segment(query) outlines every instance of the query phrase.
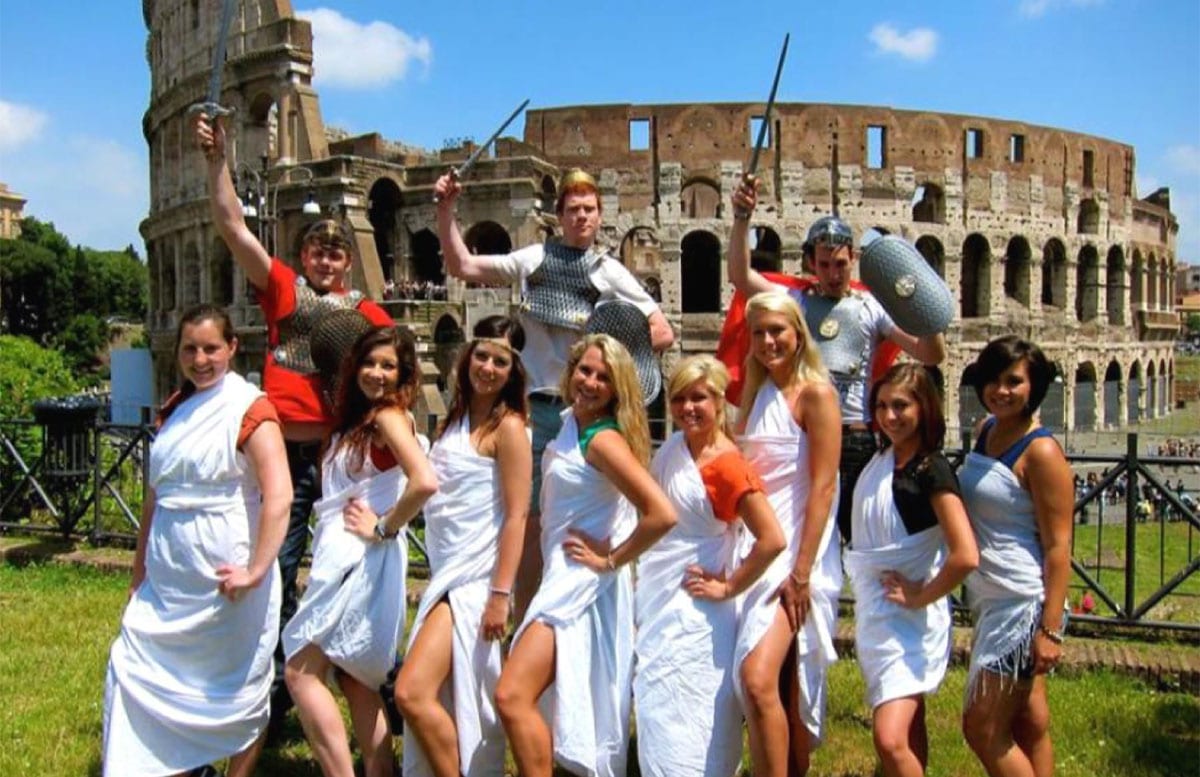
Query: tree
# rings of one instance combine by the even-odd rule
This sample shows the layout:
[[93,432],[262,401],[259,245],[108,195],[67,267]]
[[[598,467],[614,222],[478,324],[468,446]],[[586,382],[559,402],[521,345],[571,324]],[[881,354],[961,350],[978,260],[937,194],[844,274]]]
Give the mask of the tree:
[[68,395],[78,391],[78,385],[63,357],[58,351],[40,346],[29,338],[0,334],[0,418],[32,418],[32,406],[35,401],[46,397]]
[[1200,313],[1190,313],[1186,320],[1186,325],[1189,333],[1193,335],[1200,335]]

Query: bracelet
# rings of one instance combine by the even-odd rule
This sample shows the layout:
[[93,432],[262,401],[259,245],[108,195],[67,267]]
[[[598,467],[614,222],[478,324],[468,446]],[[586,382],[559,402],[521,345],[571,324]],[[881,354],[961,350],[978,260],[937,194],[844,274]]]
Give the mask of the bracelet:
[[1038,631],[1056,645],[1061,645],[1064,641],[1064,635],[1061,631],[1057,631],[1049,628],[1042,624],[1039,624]]
[[489,587],[489,595],[497,595],[507,597],[511,597],[512,593],[511,588],[507,589],[496,587]]
[[741,211],[735,209],[734,216],[734,221],[749,221],[751,217],[751,211]]
[[797,585],[802,586],[807,586],[810,582],[808,578],[801,578],[793,569],[789,574],[789,576]]

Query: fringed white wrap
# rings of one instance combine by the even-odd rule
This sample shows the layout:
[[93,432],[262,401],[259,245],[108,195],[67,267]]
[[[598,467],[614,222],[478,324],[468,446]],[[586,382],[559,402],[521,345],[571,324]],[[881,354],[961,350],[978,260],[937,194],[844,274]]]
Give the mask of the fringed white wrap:
[[185,772],[242,751],[256,739],[267,720],[280,601],[280,586],[276,568],[256,587],[234,603],[219,594],[216,568],[223,564],[247,565],[258,533],[259,494],[247,462],[236,446],[243,416],[262,392],[231,372],[218,385],[190,396],[170,415],[151,447],[149,481],[158,497],[146,546],[146,577],[129,602],[110,653],[105,692],[103,766],[105,774],[153,776]]
[[[785,397],[769,379],[760,390],[747,422],[744,437],[739,440],[745,456],[763,480],[767,495],[788,541],[787,549],[777,557],[762,577],[743,595],[738,637],[735,652],[735,681],[739,697],[743,696],[739,670],[747,655],[758,645],[772,623],[780,606],[774,592],[793,569],[799,548],[810,484],[807,435],[796,424]],[[806,706],[801,712],[815,747],[821,742],[825,707],[827,667],[837,659],[833,639],[838,594],[842,583],[842,573],[835,531],[837,500],[835,495],[810,576],[811,610],[796,637],[799,687]],[[746,534],[738,554],[743,558],[753,539]]]
[[999,460],[971,451],[958,474],[965,505],[978,542],[980,564],[966,580],[969,602],[976,619],[967,690],[968,696],[974,692],[981,671],[985,667],[1013,680],[1031,648],[1032,637],[1044,598],[1043,553],[1037,531],[1032,499],[1011,470]]
[[284,653],[289,659],[306,645],[315,643],[336,666],[369,688],[379,689],[394,664],[399,640],[404,625],[407,543],[404,532],[387,541],[365,541],[345,529],[343,511],[351,499],[361,499],[381,516],[393,508],[407,486],[407,477],[398,465],[380,473],[367,457],[360,471],[350,471],[350,451],[337,449],[334,439],[322,467],[323,497],[314,507],[318,520],[314,536],[313,559],[307,589],[293,618],[286,624],[283,634]]
[[631,575],[628,566],[613,573],[599,574],[567,558],[561,546],[570,529],[579,529],[596,538],[611,537],[614,547],[629,535],[636,521],[633,508],[603,474],[587,464],[579,449],[579,431],[573,415],[568,408],[560,434],[547,446],[543,459],[542,520],[541,547],[544,561],[542,581],[513,640],[516,645],[528,624],[541,621],[553,629],[555,637],[555,680],[542,701],[551,726],[556,760],[565,767],[588,777],[621,777],[625,774],[629,735],[633,655],[633,599]]
[[[470,441],[469,420],[465,417],[434,444],[430,457],[439,481],[439,490],[424,506],[431,578],[421,600],[409,638],[409,650],[431,609],[444,599],[449,603],[453,621],[451,681],[441,691],[441,702],[454,716],[458,738],[460,772],[466,777],[501,776],[504,772],[505,738],[494,705],[494,693],[501,669],[500,643],[481,639],[480,626],[489,593],[490,578],[497,559],[499,533],[505,516],[496,460],[478,455]],[[433,775],[432,767],[411,728],[405,731],[403,774],[409,777]]]
[[[866,699],[872,708],[891,700],[935,691],[944,677],[949,660],[951,625],[949,603],[946,597],[922,609],[908,609],[885,599],[880,576],[891,569],[912,580],[928,581],[938,573],[944,560],[944,537],[938,526],[907,536],[892,495],[892,479],[896,461],[890,448],[875,455],[862,472],[855,488],[852,518],[854,546],[844,552],[844,563],[855,593],[856,654],[866,685]],[[878,538],[901,537],[878,547],[869,547],[871,535]]]
[[678,523],[667,535],[642,554],[637,564],[636,609],[637,632],[634,689],[641,773],[650,777],[729,777],[737,772],[742,748],[742,712],[733,687],[733,660],[737,626],[737,603],[694,600],[682,586],[687,567],[694,564],[714,573],[731,570],[735,545],[734,525],[716,519],[705,486],[681,432],[677,432],[661,446],[650,469],[677,511]]

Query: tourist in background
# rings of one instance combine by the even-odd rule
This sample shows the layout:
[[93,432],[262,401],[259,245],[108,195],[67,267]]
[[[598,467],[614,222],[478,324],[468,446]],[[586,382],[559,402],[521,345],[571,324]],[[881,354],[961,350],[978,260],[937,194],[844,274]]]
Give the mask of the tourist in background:
[[978,431],[976,444],[959,473],[963,497],[979,545],[979,568],[966,579],[975,624],[963,728],[968,743],[991,777],[1049,777],[1054,768],[1045,677],[1061,659],[1070,558],[1073,502],[1073,474],[1057,441],[1038,421],[1037,411],[1054,376],[1054,368],[1037,345],[1012,335],[989,342],[974,362],[972,386],[990,415]]

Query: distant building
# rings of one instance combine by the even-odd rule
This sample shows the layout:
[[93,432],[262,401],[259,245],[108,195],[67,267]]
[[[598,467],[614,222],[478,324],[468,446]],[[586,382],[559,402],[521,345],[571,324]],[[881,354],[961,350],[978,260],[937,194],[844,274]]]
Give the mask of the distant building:
[[20,236],[20,223],[23,217],[23,208],[27,200],[19,195],[11,192],[6,184],[0,183],[0,238],[10,239]]
[[1195,292],[1200,291],[1200,265],[1188,265],[1177,269],[1176,282],[1176,289],[1180,295],[1186,295],[1190,292]]

